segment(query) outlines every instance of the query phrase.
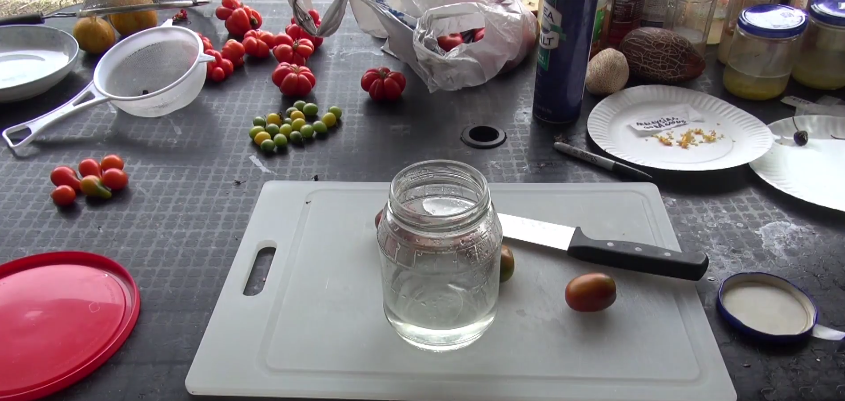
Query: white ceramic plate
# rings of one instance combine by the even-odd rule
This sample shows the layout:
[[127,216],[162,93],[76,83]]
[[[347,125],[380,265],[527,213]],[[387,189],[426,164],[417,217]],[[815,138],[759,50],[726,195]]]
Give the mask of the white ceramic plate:
[[79,49],[76,40],[68,33],[46,26],[20,25],[0,26],[0,103],[11,102],[27,99],[45,92],[64,78],[74,67],[78,57]]
[[845,212],[845,140],[833,140],[830,135],[845,137],[845,118],[819,115],[795,117],[795,123],[799,128],[808,132],[810,141],[803,147],[797,146],[792,139],[796,129],[791,117],[768,125],[777,139],[772,149],[763,156],[750,164],[751,168],[764,180],[781,191],[811,203]]
[[[648,85],[629,88],[611,95],[600,102],[589,115],[587,126],[589,134],[596,144],[610,154],[627,161],[643,166],[676,171],[704,171],[725,169],[746,164],[764,155],[772,146],[773,138],[770,130],[763,122],[746,112],[722,100],[704,93],[678,87],[658,85]],[[666,136],[671,130],[676,141],[686,130],[700,128],[706,133],[714,131],[719,139],[714,142],[691,146],[685,149],[673,142],[673,146],[667,146],[648,134],[639,133],[627,125],[638,118],[653,115],[662,109],[684,103],[688,104],[703,116],[703,121],[669,129],[659,133]]]

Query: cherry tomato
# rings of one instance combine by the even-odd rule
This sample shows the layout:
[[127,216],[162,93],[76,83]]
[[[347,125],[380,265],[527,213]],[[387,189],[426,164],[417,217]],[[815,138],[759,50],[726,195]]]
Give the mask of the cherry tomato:
[[590,273],[574,278],[567,286],[565,290],[565,299],[567,304],[574,310],[581,312],[594,312],[604,310],[613,304],[616,299],[616,285],[614,280],[610,277],[601,273]]
[[57,166],[51,173],[50,178],[52,183],[57,186],[61,186],[64,185],[69,186],[78,192],[80,189],[80,182],[78,177],[75,171],[71,167],[67,166]]
[[378,212],[375,218],[375,226],[377,229],[381,220],[382,220],[383,210],[382,210]]
[[[103,185],[100,178],[95,176],[86,176],[81,180],[81,184],[82,192],[86,195],[90,197],[96,197],[104,199],[108,199],[112,197],[111,191]],[[111,169],[111,170],[120,171],[120,170]]]
[[114,168],[105,170],[103,174],[101,181],[103,185],[104,185],[113,191],[118,191],[124,189],[128,184],[128,175],[124,171]]
[[485,28],[480,28],[475,31],[473,39],[473,42],[478,42],[484,38],[485,34]]
[[99,163],[94,159],[89,158],[80,161],[78,169],[83,178],[84,177],[92,175],[97,177],[101,177],[101,167]]
[[459,33],[454,33],[447,36],[442,36],[437,38],[438,44],[444,51],[449,51],[463,43],[464,43],[462,35]]
[[104,157],[101,161],[100,166],[103,171],[113,168],[120,169],[118,170],[123,170],[125,165],[124,161],[117,155],[112,154]]
[[52,191],[51,196],[54,203],[58,206],[62,207],[71,205],[75,201],[76,195],[75,189],[70,186],[66,185],[60,185]]

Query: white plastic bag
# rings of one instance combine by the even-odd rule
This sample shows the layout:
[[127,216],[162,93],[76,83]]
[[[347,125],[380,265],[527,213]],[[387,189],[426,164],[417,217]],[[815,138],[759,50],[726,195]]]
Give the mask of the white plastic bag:
[[[534,45],[537,31],[537,20],[522,4],[520,0],[506,0],[495,2],[469,2],[442,6],[429,9],[419,19],[413,34],[412,46],[423,73],[420,77],[425,81],[430,91],[441,90],[451,90],[480,85],[495,77],[500,72],[509,70],[522,61]],[[437,37],[484,27],[486,29],[484,39],[474,43],[463,44],[445,53],[437,44]],[[391,50],[397,43],[391,40]],[[409,64],[414,60],[401,60]]]
[[[387,39],[383,49],[409,65],[426,84],[431,92],[438,90],[454,90],[483,84],[497,75],[518,65],[535,46],[538,27],[536,17],[518,0],[488,0],[473,2],[458,0],[348,0],[359,26],[365,33]],[[337,27],[326,26],[328,20],[339,21],[344,9],[341,5],[347,0],[335,0],[323,18],[319,29],[308,23],[306,11],[310,6],[310,0],[288,0],[294,8],[299,7],[298,22],[300,14],[304,19],[301,25],[310,33],[322,37],[321,32],[333,32]],[[485,31],[484,39],[475,43],[462,44],[448,52],[443,51],[437,44],[437,37],[484,27]]]

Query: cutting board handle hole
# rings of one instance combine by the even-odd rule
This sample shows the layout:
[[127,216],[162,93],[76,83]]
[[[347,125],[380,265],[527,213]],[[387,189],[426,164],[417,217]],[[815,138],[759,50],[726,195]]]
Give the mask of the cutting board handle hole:
[[266,279],[276,251],[275,247],[269,246],[260,249],[257,253],[254,261],[246,284],[244,288],[243,294],[247,296],[253,296],[259,294],[263,290]]

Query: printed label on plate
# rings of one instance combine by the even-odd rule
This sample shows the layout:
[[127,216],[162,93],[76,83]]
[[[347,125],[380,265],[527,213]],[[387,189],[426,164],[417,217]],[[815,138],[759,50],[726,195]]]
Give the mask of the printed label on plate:
[[687,104],[680,105],[664,109],[660,113],[652,114],[647,116],[639,117],[629,124],[634,130],[644,132],[660,131],[675,127],[687,125],[691,122],[703,121],[703,117],[697,111]]

